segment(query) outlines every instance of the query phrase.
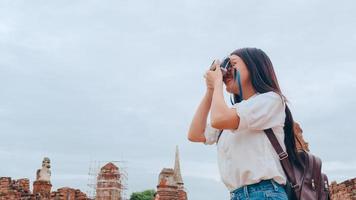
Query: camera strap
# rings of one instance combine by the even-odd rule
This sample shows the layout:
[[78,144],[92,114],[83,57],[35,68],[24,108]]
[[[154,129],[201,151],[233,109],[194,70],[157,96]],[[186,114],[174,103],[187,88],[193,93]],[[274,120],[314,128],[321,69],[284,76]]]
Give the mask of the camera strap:
[[238,70],[234,69],[234,75],[235,79],[237,82],[237,84],[239,88],[239,92],[240,100],[243,100],[243,94],[241,81],[240,72]]

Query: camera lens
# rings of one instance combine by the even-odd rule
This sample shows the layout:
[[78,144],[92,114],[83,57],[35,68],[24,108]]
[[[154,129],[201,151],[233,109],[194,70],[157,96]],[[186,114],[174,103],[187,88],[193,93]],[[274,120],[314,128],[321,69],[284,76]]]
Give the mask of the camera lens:
[[230,62],[230,58],[228,57],[224,59],[220,66],[221,69],[223,73],[223,75],[227,75],[226,74],[230,69],[232,67]]

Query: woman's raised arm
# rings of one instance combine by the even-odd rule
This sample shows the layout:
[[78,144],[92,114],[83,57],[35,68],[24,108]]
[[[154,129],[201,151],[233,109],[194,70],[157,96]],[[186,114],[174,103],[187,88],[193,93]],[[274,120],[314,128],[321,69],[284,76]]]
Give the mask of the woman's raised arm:
[[206,94],[204,96],[197,110],[196,111],[192,120],[188,134],[188,140],[192,141],[193,142],[205,142],[206,140],[204,134],[207,122],[207,118],[209,113],[212,100],[213,93],[213,89],[207,88]]

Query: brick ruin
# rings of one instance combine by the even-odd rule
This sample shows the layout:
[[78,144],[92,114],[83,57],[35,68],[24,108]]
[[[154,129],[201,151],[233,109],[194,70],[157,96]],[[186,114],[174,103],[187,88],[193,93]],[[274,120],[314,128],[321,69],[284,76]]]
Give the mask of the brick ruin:
[[[0,200],[90,200],[86,194],[78,189],[68,187],[64,187],[60,188],[55,191],[51,191],[52,187],[50,180],[50,162],[48,158],[45,158],[43,162],[42,169],[37,170],[37,174],[36,179],[33,184],[33,192],[30,191],[30,183],[29,179],[23,179],[13,180],[9,177],[0,177]],[[96,193],[96,200],[122,200],[122,190],[123,188],[121,184],[119,169],[117,166],[110,162],[101,168],[97,176]]]
[[45,157],[42,162],[42,168],[37,170],[36,175],[36,180],[33,184],[33,190],[31,193],[30,186],[30,182],[28,178],[13,180],[9,177],[0,177],[0,200],[90,200],[85,193],[81,192],[80,190],[67,187],[60,188],[55,191],[51,191],[52,185],[50,180],[51,174],[50,167],[50,162],[49,158]]
[[[33,184],[33,191],[30,190],[30,179],[25,178],[14,180],[9,177],[0,177],[0,200],[92,200],[84,193],[78,189],[66,187],[59,188],[51,192],[52,186],[48,179],[41,177],[44,174],[37,173],[38,176]],[[185,190],[180,170],[179,156],[178,147],[176,151],[174,168],[163,168],[159,175],[159,178],[157,188],[157,192],[155,200],[187,200],[187,194]],[[96,200],[124,200],[121,198],[122,186],[120,180],[119,168],[112,163],[109,163],[102,167],[97,177],[97,193]],[[332,200],[356,200],[356,178],[353,178],[340,183],[332,182],[329,187]]]
[[[51,175],[49,158],[44,158],[42,164],[42,168],[37,170],[36,175],[36,179],[33,183],[33,191],[30,190],[30,180],[26,178],[23,179],[13,180],[9,177],[0,177],[0,200],[91,200],[86,194],[78,189],[67,187],[58,188],[58,189],[52,192],[52,185],[50,179]],[[101,168],[97,176],[96,193],[95,200],[122,200],[122,193],[123,187],[121,183],[121,175],[117,166],[110,162]]]
[[342,182],[338,184],[334,181],[331,183],[329,189],[330,189],[331,197],[332,200],[356,200],[356,178],[354,178]]
[[[30,183],[29,179],[21,179],[13,180],[9,177],[0,177],[0,200],[90,200],[85,193],[81,192],[80,190],[67,187],[60,188],[55,191],[51,191],[51,187],[49,187],[48,183],[43,182],[41,183],[37,183],[36,190],[35,187],[33,192],[30,191]],[[35,184],[36,180],[34,183]]]
[[180,169],[179,152],[177,146],[176,151],[175,160],[175,164],[174,169],[170,168],[163,168],[159,175],[159,181],[158,181],[156,199],[163,200],[187,200],[187,194],[185,190],[184,185],[181,174]]
[[13,180],[9,177],[0,177],[0,200],[20,200],[35,199],[35,197],[31,192],[30,190],[29,179],[23,179]]
[[97,177],[96,196],[96,200],[122,200],[122,195],[121,195],[123,187],[122,188],[120,176],[119,169],[116,165],[110,162],[109,163],[102,167]]
[[51,200],[90,200],[85,193],[79,190],[80,189],[75,189],[67,187],[61,187],[63,188],[59,188],[57,191],[51,192]]

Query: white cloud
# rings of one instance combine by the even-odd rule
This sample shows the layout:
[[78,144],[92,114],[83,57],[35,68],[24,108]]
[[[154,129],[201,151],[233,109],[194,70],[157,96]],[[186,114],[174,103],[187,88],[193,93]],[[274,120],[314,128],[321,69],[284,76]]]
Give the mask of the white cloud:
[[328,161],[323,163],[323,167],[325,170],[330,172],[347,171],[354,172],[352,173],[356,174],[356,161],[354,160],[351,160],[347,161]]

